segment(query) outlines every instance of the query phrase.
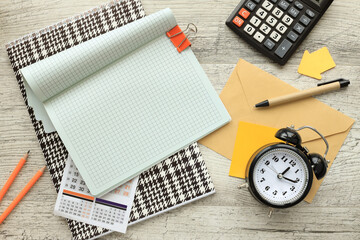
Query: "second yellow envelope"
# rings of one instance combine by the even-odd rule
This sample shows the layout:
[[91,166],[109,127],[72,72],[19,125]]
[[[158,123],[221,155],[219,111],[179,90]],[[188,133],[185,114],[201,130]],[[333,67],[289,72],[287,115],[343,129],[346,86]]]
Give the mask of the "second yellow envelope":
[[[306,125],[314,127],[322,133],[327,139],[330,145],[330,149],[327,158],[332,163],[341,147],[354,122],[354,120],[323,103],[313,98],[306,99],[266,109],[255,109],[253,105],[266,99],[299,91],[299,90],[251,64],[241,59],[236,66],[228,81],[220,95],[223,102],[232,118],[230,123],[199,141],[202,144],[210,148],[231,160],[239,121],[243,121],[267,126],[279,129],[293,125],[297,128]],[[302,130],[301,135],[305,146],[309,148],[311,152],[323,153],[325,149],[325,145],[319,136],[310,131]],[[321,181],[314,181],[312,189],[305,201],[311,202],[320,185]]]

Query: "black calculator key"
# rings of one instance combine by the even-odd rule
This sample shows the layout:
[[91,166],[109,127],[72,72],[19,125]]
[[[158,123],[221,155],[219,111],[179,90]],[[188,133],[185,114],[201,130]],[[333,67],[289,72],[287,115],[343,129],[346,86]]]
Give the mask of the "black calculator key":
[[297,23],[296,24],[294,27],[294,29],[297,33],[302,34],[302,33],[304,30],[304,28],[301,24]]
[[290,4],[284,0],[281,0],[278,5],[280,5],[278,6],[284,10],[287,10]]
[[275,43],[269,39],[267,39],[264,44],[265,45],[267,49],[271,50],[275,47]]
[[292,6],[288,12],[292,17],[296,18],[298,16],[299,12],[296,8],[293,7]]
[[307,9],[306,12],[307,15],[312,18],[315,16],[315,13],[309,9]]
[[276,48],[275,54],[281,58],[284,58],[285,54],[289,51],[292,45],[292,44],[289,40],[285,39],[284,39],[277,49]]
[[294,42],[298,39],[299,35],[292,31],[290,31],[287,36],[292,42]]
[[296,0],[295,5],[298,9],[302,10],[304,6],[303,5],[303,4],[297,1]]
[[262,1],[260,0],[254,0],[256,3],[260,3]]
[[253,11],[255,9],[256,5],[254,2],[250,1],[248,1],[245,5],[247,9],[250,9],[248,10]]
[[309,18],[304,15],[302,17],[301,15],[300,22],[306,26],[308,26],[308,25],[310,22],[311,21],[310,18]]

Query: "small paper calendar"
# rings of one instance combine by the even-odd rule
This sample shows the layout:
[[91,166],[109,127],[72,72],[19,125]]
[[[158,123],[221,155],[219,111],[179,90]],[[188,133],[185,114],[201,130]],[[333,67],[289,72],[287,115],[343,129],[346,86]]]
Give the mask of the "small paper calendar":
[[138,180],[138,176],[105,195],[98,198],[92,196],[84,181],[80,175],[78,170],[70,157],[68,157],[62,180],[55,207],[54,214],[70,219],[109,229],[118,232],[125,233],[128,225],[130,213],[136,190]]

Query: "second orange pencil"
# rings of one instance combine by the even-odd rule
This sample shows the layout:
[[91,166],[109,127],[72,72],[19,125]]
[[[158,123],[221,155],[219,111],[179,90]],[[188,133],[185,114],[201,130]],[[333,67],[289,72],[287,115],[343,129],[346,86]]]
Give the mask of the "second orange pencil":
[[13,201],[0,217],[0,225],[16,206],[26,194],[32,187],[42,175],[46,167],[44,167],[38,171],[34,176],[27,184],[23,189]]

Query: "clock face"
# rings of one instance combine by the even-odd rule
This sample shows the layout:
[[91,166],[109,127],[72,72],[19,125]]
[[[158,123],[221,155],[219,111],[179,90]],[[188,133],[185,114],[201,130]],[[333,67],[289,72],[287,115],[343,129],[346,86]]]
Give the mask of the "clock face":
[[312,183],[312,174],[310,177],[309,167],[301,155],[295,151],[282,147],[277,147],[267,151],[263,152],[259,158],[255,158],[256,162],[253,168],[251,168],[252,174],[250,175],[253,187],[259,196],[263,200],[273,206],[282,207],[296,204],[303,199],[309,190],[308,186]]

